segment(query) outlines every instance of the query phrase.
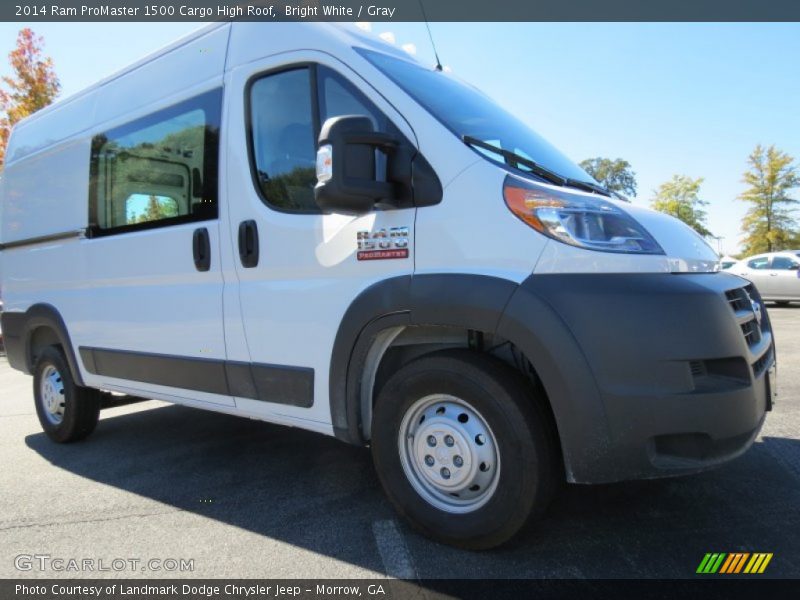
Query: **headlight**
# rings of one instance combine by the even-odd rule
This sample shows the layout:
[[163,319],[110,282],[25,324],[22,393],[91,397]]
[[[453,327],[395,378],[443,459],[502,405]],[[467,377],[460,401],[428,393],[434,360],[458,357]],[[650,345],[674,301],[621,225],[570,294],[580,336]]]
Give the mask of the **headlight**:
[[587,194],[525,180],[508,175],[504,183],[504,196],[507,207],[521,220],[539,232],[561,242],[586,249],[611,252],[642,254],[665,254],[663,250],[643,226],[622,210],[610,202]]

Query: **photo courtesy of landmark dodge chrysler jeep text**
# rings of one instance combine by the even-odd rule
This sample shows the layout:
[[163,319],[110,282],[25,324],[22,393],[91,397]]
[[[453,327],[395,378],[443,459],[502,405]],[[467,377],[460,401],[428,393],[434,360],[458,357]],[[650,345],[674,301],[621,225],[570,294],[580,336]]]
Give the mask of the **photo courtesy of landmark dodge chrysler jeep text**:
[[11,135],[2,182],[2,329],[11,366],[33,375],[36,409],[44,431],[57,443],[84,439],[98,424],[100,389],[151,398],[313,430],[352,444],[369,445],[382,486],[399,512],[429,537],[462,547],[487,548],[504,542],[546,507],[559,482],[598,483],[696,472],[738,456],[750,446],[771,406],[774,348],[769,319],[755,288],[734,274],[717,272],[717,256],[693,230],[671,217],[618,201],[551,145],[484,95],[443,71],[423,67],[398,49],[349,26],[314,23],[241,23],[213,24],[19,123]]

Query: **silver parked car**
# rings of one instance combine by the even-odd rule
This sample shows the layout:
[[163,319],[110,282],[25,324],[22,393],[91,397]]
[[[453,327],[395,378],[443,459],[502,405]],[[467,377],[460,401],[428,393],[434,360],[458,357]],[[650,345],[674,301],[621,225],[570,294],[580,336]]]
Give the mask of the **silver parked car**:
[[764,300],[773,301],[780,305],[785,305],[792,301],[800,301],[800,250],[767,253],[758,255],[740,261],[730,268],[730,272],[743,276],[753,282]]

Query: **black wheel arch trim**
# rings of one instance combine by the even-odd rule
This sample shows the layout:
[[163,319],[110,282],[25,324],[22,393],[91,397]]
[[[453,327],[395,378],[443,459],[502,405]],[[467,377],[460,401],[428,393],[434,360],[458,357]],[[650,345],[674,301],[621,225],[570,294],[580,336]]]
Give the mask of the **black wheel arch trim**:
[[411,275],[406,275],[382,280],[368,287],[353,300],[341,320],[332,349],[329,377],[329,396],[332,424],[335,436],[342,441],[354,444],[363,444],[361,433],[358,388],[360,375],[357,370],[353,360],[359,353],[359,346],[368,345],[366,338],[369,333],[366,328],[373,322],[386,317],[397,319],[397,324],[410,324],[409,306]]
[[585,473],[602,469],[608,460],[611,438],[605,406],[588,358],[570,327],[545,295],[539,292],[536,279],[532,275],[520,285],[506,307],[496,333],[511,342],[521,350],[533,366],[545,389],[557,428],[567,479],[575,482],[574,473]]
[[[329,386],[332,423],[336,437],[351,444],[363,444],[361,417],[360,384],[366,355],[376,335],[385,329],[398,326],[423,325],[457,326],[497,334],[513,342],[533,363],[548,395],[557,424],[562,447],[566,450],[575,446],[570,440],[594,441],[592,452],[583,452],[574,460],[589,460],[594,455],[602,454],[608,442],[607,426],[602,403],[586,359],[569,329],[554,309],[532,291],[529,285],[489,276],[466,274],[427,274],[392,278],[375,283],[363,291],[352,303],[343,317],[333,348]],[[566,452],[565,463],[573,458]],[[570,364],[568,369],[563,367],[565,359]]]
[[59,343],[62,347],[73,378],[76,384],[83,387],[84,384],[69,333],[65,323],[60,313],[54,306],[44,303],[32,305],[26,312],[2,312],[2,327],[4,334],[7,356],[10,366],[31,375],[33,371],[31,344],[33,331],[41,327],[45,327],[53,331]]
[[361,432],[359,386],[364,359],[375,334],[387,328],[402,325],[422,325],[461,326],[493,332],[498,325],[503,309],[518,285],[514,282],[489,276],[461,274],[424,274],[399,276],[374,283],[355,298],[343,316],[335,340],[332,353],[329,388],[332,423],[336,437],[350,443],[359,444],[364,442]]
[[517,284],[509,280],[482,275],[450,274],[431,274],[427,275],[406,275],[383,280],[371,285],[355,298],[342,319],[333,347],[330,376],[331,418],[337,437],[353,443],[362,443],[359,419],[359,391],[358,386],[363,360],[375,334],[387,328],[402,325],[434,325],[464,327],[493,333],[497,329],[504,309],[517,288]]

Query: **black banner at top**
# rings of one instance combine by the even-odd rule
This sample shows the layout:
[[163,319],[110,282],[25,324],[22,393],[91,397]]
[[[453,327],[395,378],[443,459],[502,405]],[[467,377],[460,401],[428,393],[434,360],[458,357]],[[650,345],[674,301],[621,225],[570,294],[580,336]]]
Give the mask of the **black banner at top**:
[[681,21],[685,22],[800,21],[800,0],[421,0],[240,0],[3,0],[0,4],[0,20],[27,22],[38,21],[57,22],[102,21],[133,22],[183,21],[206,22],[234,20],[271,21],[423,21],[425,15],[429,21],[486,22],[538,21],[545,22],[650,22]]

